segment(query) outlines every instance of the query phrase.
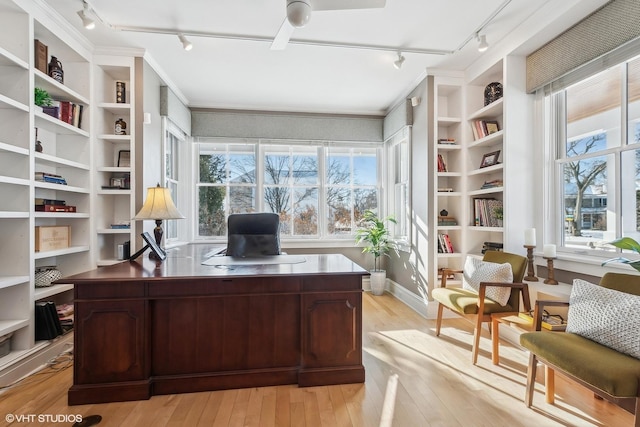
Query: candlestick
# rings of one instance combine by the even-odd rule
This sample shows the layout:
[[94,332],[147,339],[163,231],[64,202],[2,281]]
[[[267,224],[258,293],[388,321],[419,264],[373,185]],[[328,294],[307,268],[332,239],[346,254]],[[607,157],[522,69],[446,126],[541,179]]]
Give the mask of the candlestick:
[[[557,285],[558,281],[555,280],[554,275],[554,257],[548,257],[544,257],[547,261],[548,274],[548,278],[543,282],[546,284],[553,285]],[[555,245],[554,248],[555,250]]]
[[532,246],[530,247],[535,247],[536,245],[536,232],[535,228],[525,229],[524,242],[525,247]]
[[528,261],[527,276],[524,277],[524,280],[531,281],[538,281],[538,278],[535,276],[534,265],[533,249],[535,248],[535,245],[527,245],[525,244],[524,246],[527,250],[527,257]]
[[546,258],[556,258],[556,245],[554,244],[545,244],[543,247],[543,257]]

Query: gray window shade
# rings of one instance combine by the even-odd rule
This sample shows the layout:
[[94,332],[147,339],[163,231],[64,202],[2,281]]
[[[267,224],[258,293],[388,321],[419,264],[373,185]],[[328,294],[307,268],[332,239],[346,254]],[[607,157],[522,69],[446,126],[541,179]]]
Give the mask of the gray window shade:
[[[619,63],[639,54],[638,43],[634,43],[640,36],[640,0],[613,0],[602,7],[527,57],[527,92],[531,93],[542,86],[555,82],[554,89],[560,84],[565,87],[611,65]],[[566,75],[575,71],[570,77]]]

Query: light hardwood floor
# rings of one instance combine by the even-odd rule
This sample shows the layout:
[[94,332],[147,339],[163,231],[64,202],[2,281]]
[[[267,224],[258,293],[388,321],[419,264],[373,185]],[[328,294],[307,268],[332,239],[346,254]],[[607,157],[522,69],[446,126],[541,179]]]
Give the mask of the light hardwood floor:
[[472,336],[470,324],[458,319],[445,319],[440,338],[434,335],[435,322],[425,319],[388,294],[377,297],[365,293],[363,316],[363,355],[366,372],[366,383],[305,388],[283,386],[159,396],[144,401],[75,406],[68,407],[66,393],[72,382],[72,371],[69,361],[61,360],[56,370],[48,369],[32,376],[0,395],[0,425],[29,426],[55,425],[64,426],[73,423],[5,422],[7,415],[49,415],[72,414],[86,416],[97,413],[103,417],[99,427],[118,426],[137,427],[158,426],[379,426],[385,401],[387,385],[390,376],[397,375],[396,395],[387,397],[387,405],[393,408],[391,425],[397,427],[422,426],[624,426],[633,424],[631,414],[607,402],[594,399],[591,393],[557,375],[556,382],[557,397],[554,406],[544,403],[543,386],[538,384],[533,407],[529,410],[523,403],[525,389],[527,353],[503,342],[501,346],[501,365],[493,366],[490,359],[491,342],[488,335],[482,337],[479,364],[472,366],[470,352]]

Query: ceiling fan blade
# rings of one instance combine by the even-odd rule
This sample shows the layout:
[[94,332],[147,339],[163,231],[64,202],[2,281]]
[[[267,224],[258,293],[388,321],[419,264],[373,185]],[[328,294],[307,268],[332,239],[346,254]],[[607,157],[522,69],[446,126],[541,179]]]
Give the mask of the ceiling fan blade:
[[357,9],[380,8],[384,8],[387,0],[311,0],[312,10],[336,10]]
[[278,32],[274,38],[271,45],[271,50],[284,50],[289,41],[290,38],[294,31],[295,27],[289,23],[288,19],[285,18]]

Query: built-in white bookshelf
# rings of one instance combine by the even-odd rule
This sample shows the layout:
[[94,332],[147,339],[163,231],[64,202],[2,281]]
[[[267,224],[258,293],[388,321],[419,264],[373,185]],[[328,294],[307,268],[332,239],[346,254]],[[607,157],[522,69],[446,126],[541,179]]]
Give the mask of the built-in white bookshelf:
[[[118,256],[118,247],[128,241],[132,251],[135,240],[135,222],[131,220],[135,214],[134,209],[134,192],[136,176],[133,166],[135,159],[135,84],[134,71],[135,63],[133,57],[99,55],[95,57],[94,65],[95,83],[94,87],[96,140],[95,161],[94,165],[95,175],[96,237],[97,243],[97,266],[109,265],[122,261]],[[116,134],[116,123],[121,118],[126,124],[125,134]],[[123,97],[118,100],[116,86],[124,88]],[[129,224],[129,228],[119,228],[124,224]],[[126,184],[116,188],[120,183]]]

